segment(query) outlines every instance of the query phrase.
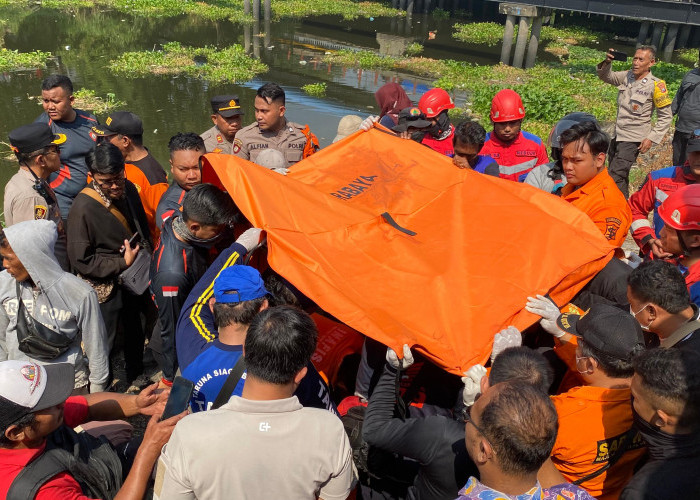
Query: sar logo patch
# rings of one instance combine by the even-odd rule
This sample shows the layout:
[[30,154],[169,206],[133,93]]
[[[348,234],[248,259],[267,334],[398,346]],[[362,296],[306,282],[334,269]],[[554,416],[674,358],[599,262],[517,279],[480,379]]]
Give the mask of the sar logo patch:
[[48,211],[46,206],[42,205],[35,205],[34,210],[34,216],[35,220],[45,219],[46,217],[47,211]]
[[621,225],[621,221],[619,219],[612,217],[606,219],[606,228],[604,236],[609,240],[614,240]]

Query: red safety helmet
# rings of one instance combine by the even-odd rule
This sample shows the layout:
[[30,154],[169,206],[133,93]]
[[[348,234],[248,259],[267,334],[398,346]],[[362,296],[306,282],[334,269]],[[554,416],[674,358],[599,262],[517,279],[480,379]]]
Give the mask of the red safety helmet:
[[419,100],[419,109],[425,114],[427,118],[434,118],[441,112],[444,110],[455,108],[454,102],[446,91],[440,88],[435,88],[426,92]]
[[661,204],[658,210],[659,215],[666,225],[678,231],[700,230],[700,184],[691,184],[680,188],[675,192],[669,195],[667,199]]
[[493,99],[491,108],[490,117],[493,122],[505,122],[524,119],[525,115],[525,109],[521,99],[518,93],[510,89],[504,89],[495,94]]

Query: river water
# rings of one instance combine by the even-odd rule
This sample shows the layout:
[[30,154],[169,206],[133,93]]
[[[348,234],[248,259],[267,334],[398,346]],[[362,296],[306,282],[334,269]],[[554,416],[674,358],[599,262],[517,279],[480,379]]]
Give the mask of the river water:
[[[421,14],[413,16],[410,22],[403,19],[385,19],[346,21],[333,17],[321,17],[266,23],[261,20],[259,31],[225,21],[215,22],[187,16],[150,19],[94,9],[85,9],[71,13],[39,8],[34,10],[0,9],[0,19],[6,19],[5,47],[22,51],[41,50],[50,52],[56,56],[45,71],[11,72],[0,75],[0,141],[5,141],[10,130],[35,119],[42,110],[37,101],[29,98],[40,94],[40,82],[47,74],[60,72],[70,76],[76,88],[93,89],[100,97],[112,93],[127,104],[122,108],[138,113],[144,121],[144,142],[161,164],[167,166],[167,142],[170,137],[180,131],[202,132],[211,127],[209,97],[219,94],[239,94],[245,111],[244,125],[254,120],[252,105],[256,89],[264,82],[274,81],[282,85],[287,94],[287,114],[292,121],[309,124],[324,146],[329,144],[335,135],[339,119],[345,114],[357,114],[363,117],[377,112],[373,93],[387,81],[399,81],[415,103],[430,86],[431,80],[391,71],[365,71],[329,65],[320,61],[326,51],[344,48],[368,49],[382,52],[391,47],[387,39],[400,43],[414,41],[424,44],[426,57],[454,59],[486,64],[498,63],[500,48],[468,45],[452,39],[452,21]],[[116,76],[107,67],[109,61],[126,51],[157,49],[168,41],[180,41],[183,45],[224,47],[236,43],[242,44],[269,66],[271,71],[250,82],[238,84],[218,84],[183,76],[149,76],[131,79]],[[306,95],[299,87],[314,82],[327,82],[327,96],[320,98]],[[16,169],[14,162],[3,159],[0,163],[0,181],[3,185]],[[435,31],[435,40],[428,40],[428,31]],[[552,56],[543,52],[539,58]]]

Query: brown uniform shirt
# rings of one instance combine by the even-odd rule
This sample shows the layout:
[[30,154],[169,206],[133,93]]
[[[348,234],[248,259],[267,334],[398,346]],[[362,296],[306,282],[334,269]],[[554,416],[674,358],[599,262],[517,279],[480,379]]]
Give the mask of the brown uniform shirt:
[[[621,142],[640,142],[648,138],[654,143],[659,144],[667,132],[672,120],[671,101],[669,97],[665,82],[649,73],[646,77],[636,80],[631,70],[627,71],[611,72],[611,64],[600,63],[597,67],[597,74],[602,81],[618,87],[618,111],[616,123],[616,141]],[[651,117],[655,108],[657,115],[657,122],[652,128]]]
[[47,181],[43,181],[45,191],[49,199],[46,199],[34,189],[35,180],[33,175],[26,169],[20,168],[18,172],[9,180],[5,187],[4,196],[4,215],[6,226],[29,220],[47,219],[52,221],[57,225],[58,238],[56,242],[54,252],[63,270],[68,270],[68,263],[66,251],[66,235],[62,218],[55,194],[49,185]]
[[233,154],[255,163],[258,154],[263,150],[269,148],[276,149],[282,152],[287,162],[286,168],[288,168],[302,159],[307,138],[302,131],[304,127],[294,122],[286,121],[285,125],[276,133],[260,131],[257,121],[237,132],[233,145]]
[[211,153],[232,154],[233,143],[228,141],[224,135],[219,130],[215,125],[200,135],[204,142],[207,153]]

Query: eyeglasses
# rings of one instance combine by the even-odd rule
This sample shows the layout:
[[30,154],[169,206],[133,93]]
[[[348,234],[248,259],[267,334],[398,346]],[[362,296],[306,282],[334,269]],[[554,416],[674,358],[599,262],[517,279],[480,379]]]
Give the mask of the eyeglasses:
[[[465,423],[467,424],[471,423],[474,427],[486,440],[490,442],[486,434],[473,420],[470,415],[471,410],[471,406],[465,408],[462,412],[462,416]],[[492,450],[494,445],[491,445]]]
[[[60,154],[61,149],[60,146],[54,145],[52,146],[48,146],[42,151],[31,156],[31,158],[34,158],[43,155],[56,154]],[[46,148],[50,147],[53,149],[48,149]]]
[[122,187],[125,183],[126,179],[123,174],[118,177],[113,177],[108,179],[102,180],[97,179],[93,175],[94,182],[98,184],[102,189],[109,189],[114,186],[118,187]]

